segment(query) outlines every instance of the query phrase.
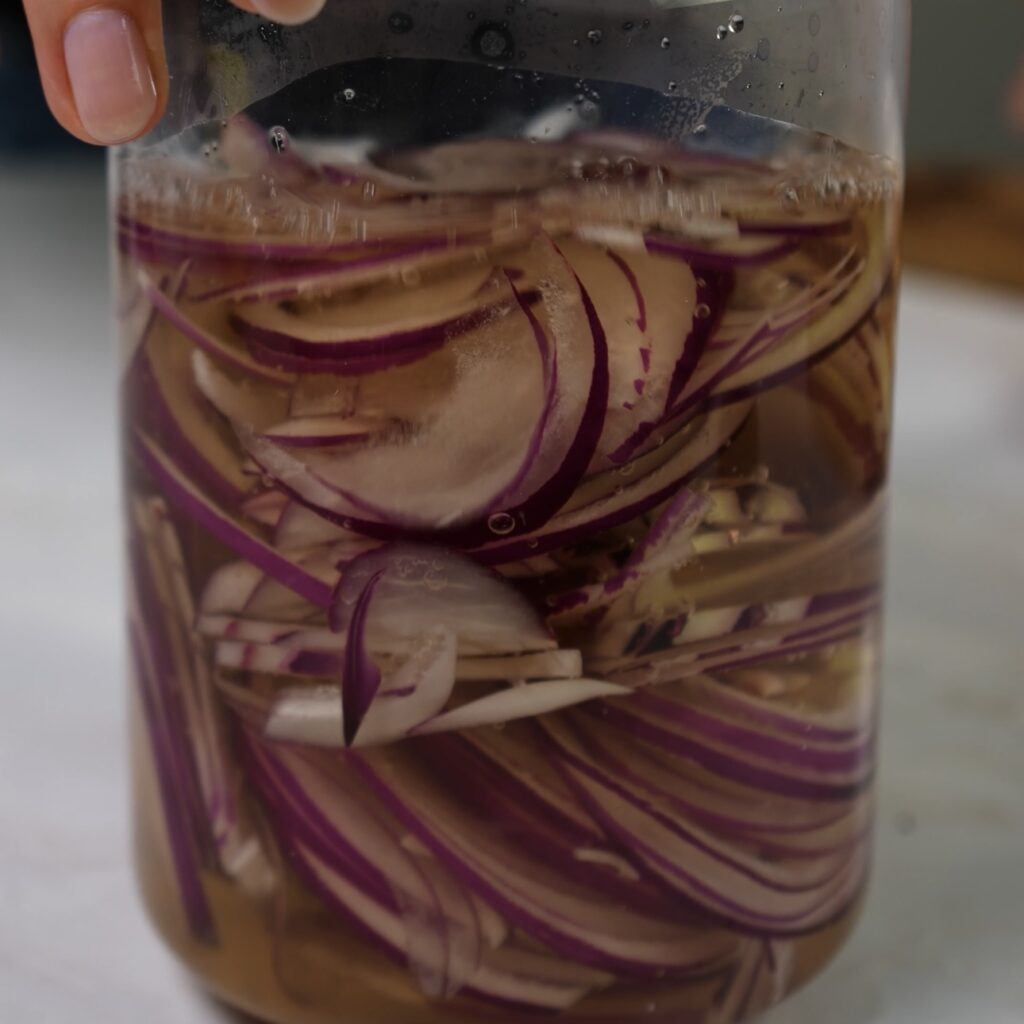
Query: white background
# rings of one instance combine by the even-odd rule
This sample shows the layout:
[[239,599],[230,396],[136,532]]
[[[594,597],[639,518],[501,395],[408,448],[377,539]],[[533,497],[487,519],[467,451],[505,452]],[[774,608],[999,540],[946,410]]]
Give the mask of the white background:
[[[219,1024],[232,1019],[197,993],[152,936],[136,902],[129,864],[122,696],[113,347],[109,343],[102,177],[23,167],[0,175],[0,999],[0,1024]],[[885,714],[877,867],[867,914],[855,937],[830,970],[763,1024],[1022,1024],[1024,1006],[1024,300],[912,276],[904,291],[891,547]]]

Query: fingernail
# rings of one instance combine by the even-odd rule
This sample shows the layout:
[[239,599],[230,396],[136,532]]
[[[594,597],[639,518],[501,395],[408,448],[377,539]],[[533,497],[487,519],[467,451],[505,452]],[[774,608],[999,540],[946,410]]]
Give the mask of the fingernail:
[[320,13],[326,0],[252,0],[253,5],[258,12],[267,19],[286,25],[296,25],[310,20]]
[[104,144],[114,144],[134,138],[146,128],[156,108],[157,92],[144,41],[135,20],[124,11],[100,8],[83,11],[72,19],[65,30],[64,43],[65,60],[76,107],[84,128],[95,141]]

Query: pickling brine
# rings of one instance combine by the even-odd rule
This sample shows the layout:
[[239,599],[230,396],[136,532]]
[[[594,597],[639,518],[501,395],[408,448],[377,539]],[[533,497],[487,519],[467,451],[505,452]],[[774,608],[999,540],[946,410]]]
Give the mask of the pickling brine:
[[714,124],[687,144],[598,129],[552,142],[463,139],[368,156],[235,117],[213,130],[212,156],[192,163],[160,150],[122,161],[118,221],[140,860],[145,897],[162,933],[214,990],[276,1022],[419,1023],[468,1019],[729,1024],[775,1002],[829,957],[853,921],[869,867],[882,537],[891,394],[896,172],[888,161],[806,133],[764,161],[709,144]]

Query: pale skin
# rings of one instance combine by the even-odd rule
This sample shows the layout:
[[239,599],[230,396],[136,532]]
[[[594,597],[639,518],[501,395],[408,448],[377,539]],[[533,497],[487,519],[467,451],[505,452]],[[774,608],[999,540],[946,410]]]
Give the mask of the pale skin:
[[[166,102],[168,79],[162,32],[160,0],[24,0],[44,92],[55,118],[73,135],[86,142],[103,145],[125,142],[145,134],[160,119]],[[298,24],[317,16],[326,0],[232,0],[236,7],[284,24]],[[1024,61],[1008,94],[1007,115],[1017,129],[1024,132]]]

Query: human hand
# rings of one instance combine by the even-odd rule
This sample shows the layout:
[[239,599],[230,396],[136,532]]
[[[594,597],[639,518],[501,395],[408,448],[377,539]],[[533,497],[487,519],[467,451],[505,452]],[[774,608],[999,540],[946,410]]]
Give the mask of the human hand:
[[[166,102],[168,75],[163,45],[160,0],[24,0],[41,80],[51,111],[64,128],[84,141],[104,146],[127,141],[145,133],[159,120]],[[231,0],[237,7],[284,24],[297,24],[316,16],[326,0]]]

